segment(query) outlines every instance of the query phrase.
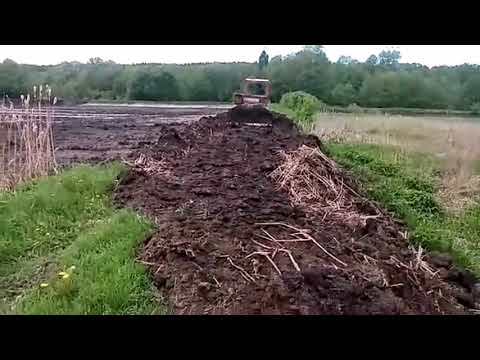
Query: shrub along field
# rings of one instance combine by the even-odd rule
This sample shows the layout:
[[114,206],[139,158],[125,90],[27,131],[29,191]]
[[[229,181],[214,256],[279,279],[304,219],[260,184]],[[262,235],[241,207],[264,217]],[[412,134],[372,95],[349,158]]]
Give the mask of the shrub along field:
[[[362,114],[338,114],[322,110],[320,101],[313,108],[317,111],[312,115],[304,118],[305,110],[302,106],[310,107],[316,101],[307,95],[307,101],[283,102],[272,105],[273,110],[285,113],[293,118],[304,128],[320,136],[330,154],[336,161],[354,174],[370,197],[384,205],[387,209],[406,222],[410,231],[409,239],[431,250],[436,250],[452,254],[458,263],[480,275],[480,176],[478,162],[480,151],[476,140],[480,134],[480,126],[475,119],[469,120],[445,117],[440,118]],[[284,95],[283,100],[294,95]],[[306,112],[312,113],[312,107]]]

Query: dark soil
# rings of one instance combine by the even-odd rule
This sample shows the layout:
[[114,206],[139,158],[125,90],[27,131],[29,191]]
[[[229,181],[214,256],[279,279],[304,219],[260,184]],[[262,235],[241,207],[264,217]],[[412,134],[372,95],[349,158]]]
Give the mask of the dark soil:
[[[190,109],[145,107],[85,106],[77,106],[75,107],[61,107],[55,108],[54,140],[57,151],[57,162],[62,166],[80,163],[95,163],[121,159],[126,157],[132,152],[154,142],[163,133],[159,125],[173,122],[178,123],[187,123],[196,120],[203,115],[215,114],[219,111],[213,107],[209,108]],[[2,136],[0,132],[0,140]]]
[[[278,188],[269,175],[281,163],[278,150],[293,151],[302,145],[319,146],[318,138],[303,136],[289,120],[260,109],[250,112],[237,108],[214,117],[205,117],[192,124],[158,125],[145,144],[142,135],[135,139],[136,151],[131,158],[133,168],[116,192],[116,200],[120,203],[144,212],[158,225],[157,231],[142,247],[140,258],[150,269],[156,285],[166,296],[174,314],[463,314],[471,304],[468,291],[448,283],[442,278],[448,276],[449,259],[427,260],[434,276],[417,264],[415,252],[409,249],[407,241],[401,235],[404,230],[385,213],[367,220],[364,225],[354,227],[333,217],[293,206],[288,193]],[[281,225],[263,225],[259,223],[281,223],[305,230],[318,242],[309,241],[276,243],[273,239],[292,240],[296,231]],[[378,214],[379,208],[359,196],[350,194],[356,211],[366,215]],[[264,124],[272,126],[251,126],[246,123]],[[264,253],[268,252],[278,271]],[[345,183],[354,183],[345,176]]]
[[[159,126],[166,124],[181,124],[195,121],[202,116],[215,114],[220,111],[217,105],[205,105],[201,107],[195,107],[119,106],[107,106],[88,105],[84,106],[57,106],[53,108],[54,114],[53,137],[56,150],[56,161],[62,167],[83,163],[97,164],[126,158],[132,152],[156,141],[163,131]],[[7,143],[7,124],[0,122],[0,151]],[[3,158],[6,164],[10,159]]]

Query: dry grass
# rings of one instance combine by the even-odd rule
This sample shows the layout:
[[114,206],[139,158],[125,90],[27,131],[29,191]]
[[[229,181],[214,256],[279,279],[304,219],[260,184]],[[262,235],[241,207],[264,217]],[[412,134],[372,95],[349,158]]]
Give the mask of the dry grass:
[[169,167],[167,162],[163,159],[157,160],[149,156],[144,154],[140,154],[133,163],[125,159],[122,160],[126,165],[138,172],[148,175],[148,176],[156,174],[163,174],[164,176],[171,177],[172,175],[171,170]]
[[0,109],[0,189],[11,189],[21,182],[47,175],[56,169],[55,153],[52,130],[54,115],[51,104],[56,102],[56,98],[51,99],[51,90],[47,85],[45,89],[41,86],[33,89],[33,101],[29,95],[21,97],[21,108],[15,108],[9,98],[5,97]]
[[315,133],[325,140],[342,143],[355,143],[388,145],[397,148],[400,156],[411,151],[431,154],[442,164],[443,175],[440,196],[443,202],[453,209],[461,209],[473,202],[475,197],[480,193],[480,176],[479,172],[480,146],[480,122],[476,119],[471,119],[456,117],[443,117],[357,114],[318,113],[316,120]]
[[377,216],[367,216],[358,212],[354,200],[361,197],[344,181],[345,176],[334,161],[327,157],[319,148],[303,145],[297,150],[290,152],[279,151],[279,155],[283,158],[282,162],[270,175],[279,188],[287,191],[293,205],[314,213],[321,213],[324,219],[330,218],[347,223],[354,227],[365,224],[366,219]]
[[294,205],[314,207],[312,210],[324,213],[328,211],[336,211],[350,208],[351,206],[346,197],[347,190],[343,183],[341,176],[335,163],[329,159],[317,148],[313,148],[303,145],[297,150],[288,153],[283,151],[279,153],[283,160],[280,166],[273,171],[270,176],[275,180],[279,187],[288,191]]

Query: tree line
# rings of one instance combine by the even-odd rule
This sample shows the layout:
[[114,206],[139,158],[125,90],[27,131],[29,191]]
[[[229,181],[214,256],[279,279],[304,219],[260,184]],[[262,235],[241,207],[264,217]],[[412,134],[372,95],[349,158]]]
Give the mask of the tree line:
[[401,54],[395,50],[384,50],[380,54],[370,56],[364,63],[344,55],[334,62],[327,58],[322,46],[311,45],[298,52],[287,56],[277,56],[270,59],[267,53],[263,51],[256,63],[161,64],[145,64],[123,65],[93,57],[88,63],[67,62],[56,65],[42,66],[18,64],[6,58],[0,65],[0,92],[16,98],[25,93],[35,85],[48,84],[53,88],[56,96],[67,101],[109,100],[196,101],[231,101],[232,93],[239,90],[243,79],[250,76],[267,77],[273,82],[273,101],[278,101],[283,94],[294,91],[304,91],[315,96],[326,104],[341,106],[356,104],[363,107],[400,107],[409,108],[471,110],[480,109],[480,66],[468,64],[456,66],[442,66],[430,68],[420,64],[401,63]]

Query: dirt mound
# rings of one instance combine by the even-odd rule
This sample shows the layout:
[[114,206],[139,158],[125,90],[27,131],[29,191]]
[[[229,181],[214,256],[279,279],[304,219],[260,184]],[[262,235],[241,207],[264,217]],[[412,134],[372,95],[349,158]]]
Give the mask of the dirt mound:
[[262,106],[258,105],[251,106],[241,105],[242,106],[237,106],[222,114],[218,114],[216,118],[228,122],[243,124],[251,123],[272,125],[279,129],[291,132],[298,132],[298,130],[294,123],[289,120],[286,116],[270,112],[269,110]]
[[[156,143],[140,150],[137,154],[130,174],[119,187],[116,196],[119,202],[144,212],[156,222],[158,230],[143,246],[140,258],[150,267],[155,283],[167,296],[174,312],[178,314],[461,314],[466,311],[456,298],[468,295],[442,280],[442,275],[448,272],[429,263],[421,250],[410,249],[402,229],[386,214],[357,193],[353,184],[334,163],[323,154],[316,138],[303,136],[289,120],[259,108],[250,113],[240,107],[214,117],[206,117],[193,124],[166,128]],[[247,123],[263,123],[271,126],[252,126]]]

